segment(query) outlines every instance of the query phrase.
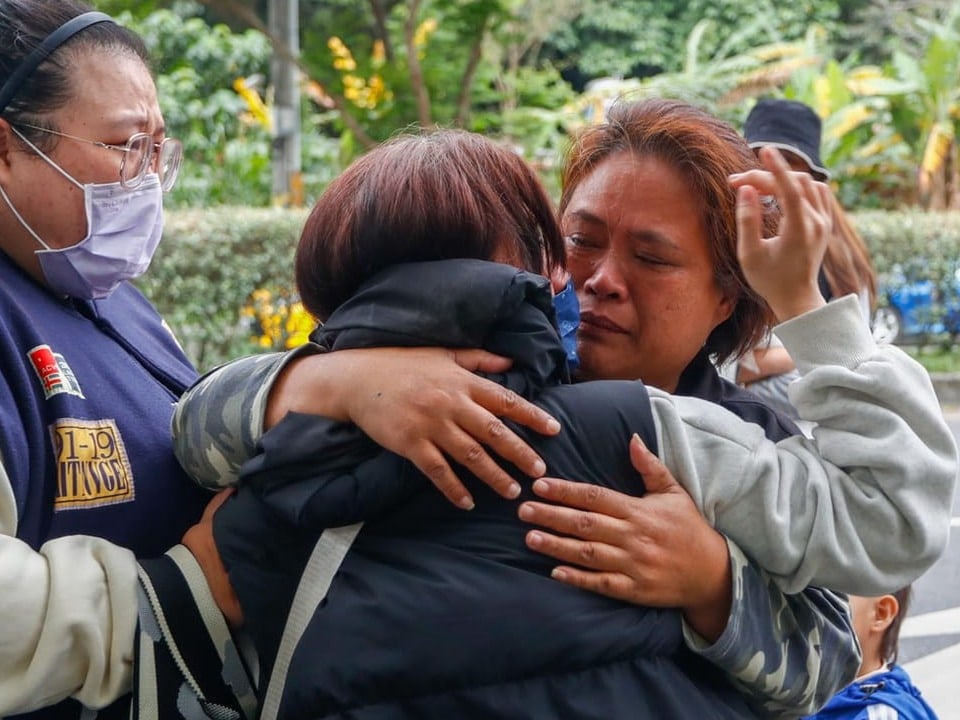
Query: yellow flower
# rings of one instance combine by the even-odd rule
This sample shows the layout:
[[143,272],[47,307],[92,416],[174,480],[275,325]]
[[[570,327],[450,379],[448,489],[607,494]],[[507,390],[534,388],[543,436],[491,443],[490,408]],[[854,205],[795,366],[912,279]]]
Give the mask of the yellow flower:
[[247,79],[243,77],[239,77],[234,80],[233,85],[234,90],[245,100],[250,111],[251,116],[260,124],[268,130],[272,128],[272,117],[269,110],[256,90],[248,85]]
[[352,71],[356,69],[356,63],[349,48],[338,37],[334,36],[328,40],[328,47],[334,55],[334,60],[333,65],[335,69],[343,71]]
[[309,336],[316,324],[314,319],[292,292],[282,288],[275,296],[268,290],[259,288],[250,293],[250,302],[240,310],[241,317],[251,318],[253,329],[251,340],[261,348],[277,350],[293,348],[308,342]]
[[375,74],[369,78],[369,87],[371,96],[374,106],[379,102],[385,99],[387,99],[388,91],[381,75]]
[[374,68],[382,67],[386,60],[385,45],[382,40],[378,39],[374,43],[371,55],[371,63]]
[[414,36],[414,45],[417,47],[421,47],[432,33],[437,29],[438,25],[437,19],[429,18],[420,24],[416,30]]

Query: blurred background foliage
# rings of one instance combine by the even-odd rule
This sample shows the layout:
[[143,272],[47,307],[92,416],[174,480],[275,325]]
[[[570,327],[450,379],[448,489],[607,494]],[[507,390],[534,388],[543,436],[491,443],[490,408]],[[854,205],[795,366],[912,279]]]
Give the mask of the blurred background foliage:
[[[301,209],[221,207],[198,210],[194,209],[168,213],[163,240],[148,273],[136,283],[153,300],[199,368],[206,369],[243,354],[288,348],[304,342],[315,324],[303,310],[291,288],[294,249],[307,212]],[[960,212],[935,212],[912,209],[901,211],[864,211],[851,214],[868,244],[883,287],[889,281],[904,283],[931,280],[938,300],[928,309],[934,321],[949,307],[959,307]],[[911,339],[921,345],[952,348],[958,338],[945,331]]]
[[[948,209],[960,206],[956,137],[960,119],[960,3],[948,0],[806,0],[783,4],[772,0],[299,0],[302,138],[305,197],[308,205],[347,162],[370,146],[409,126],[459,126],[493,135],[514,146],[541,169],[549,187],[557,189],[553,173],[571,128],[602,117],[604,107],[616,96],[654,94],[687,98],[739,126],[757,96],[773,95],[797,98],[814,106],[825,121],[824,156],[847,207]],[[160,93],[170,132],[184,140],[188,162],[169,207],[225,205],[271,205],[270,165],[272,93],[268,68],[273,53],[286,51],[279,40],[265,35],[268,0],[96,0],[94,4],[142,32],[155,55]]]
[[164,236],[148,272],[136,283],[153,302],[174,331],[185,351],[199,368],[206,369],[243,354],[286,347],[291,336],[304,340],[302,316],[294,319],[296,326],[288,330],[286,321],[297,314],[291,290],[294,250],[307,213],[304,209],[219,207],[191,209],[166,214]]
[[[877,210],[879,219],[862,219],[881,271],[898,265],[892,258],[902,249],[907,265],[946,277],[957,256],[955,221],[900,221],[904,217],[960,209],[960,178],[956,138],[960,127],[960,3],[950,0],[650,0],[299,0],[303,185],[308,206],[347,163],[372,145],[409,126],[460,126],[495,137],[524,155],[541,173],[548,188],[557,196],[557,168],[571,130],[599,119],[616,96],[670,95],[695,102],[739,127],[757,97],[793,97],[814,106],[824,121],[823,155],[842,203],[851,210]],[[169,134],[183,139],[187,158],[178,185],[168,198],[168,239],[144,284],[201,366],[262,346],[280,347],[303,335],[288,265],[303,213],[268,210],[280,200],[272,197],[270,155],[274,134],[270,60],[287,49],[265,33],[269,0],[94,0],[94,4],[143,34],[152,51]],[[212,210],[217,205],[264,210]],[[914,237],[922,223],[932,236]],[[908,263],[922,249],[924,261]]]

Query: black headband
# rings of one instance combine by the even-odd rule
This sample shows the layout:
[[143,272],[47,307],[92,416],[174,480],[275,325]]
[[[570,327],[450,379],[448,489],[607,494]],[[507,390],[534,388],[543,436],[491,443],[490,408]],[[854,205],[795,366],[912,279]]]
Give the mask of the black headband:
[[104,22],[115,22],[110,16],[100,12],[89,12],[77,16],[66,22],[47,36],[20,64],[0,89],[0,114],[4,111],[9,103],[16,95],[25,81],[47,57],[65,42],[79,32],[92,25]]

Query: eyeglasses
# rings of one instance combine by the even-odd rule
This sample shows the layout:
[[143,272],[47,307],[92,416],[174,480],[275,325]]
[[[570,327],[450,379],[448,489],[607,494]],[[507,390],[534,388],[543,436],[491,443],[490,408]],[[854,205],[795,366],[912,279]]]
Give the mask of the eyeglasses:
[[19,126],[121,152],[120,183],[124,189],[132,190],[140,186],[148,171],[155,166],[163,192],[169,192],[177,179],[182,162],[183,154],[182,142],[172,138],[166,138],[159,143],[154,142],[153,137],[145,133],[138,133],[130,137],[123,146],[104,143],[28,124],[18,123]]

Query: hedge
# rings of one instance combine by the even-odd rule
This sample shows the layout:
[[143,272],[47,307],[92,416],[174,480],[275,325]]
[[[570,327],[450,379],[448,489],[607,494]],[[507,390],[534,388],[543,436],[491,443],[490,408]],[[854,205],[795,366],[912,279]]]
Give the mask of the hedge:
[[[287,336],[264,327],[269,320],[292,314],[292,260],[299,233],[308,211],[294,210],[220,207],[200,210],[168,211],[163,240],[149,272],[138,283],[164,316],[199,369],[206,369],[243,354],[283,346]],[[882,212],[854,213],[855,222],[868,244],[882,285],[897,276],[912,280],[930,278],[941,287],[956,272],[960,255],[960,213]]]
[[894,274],[901,274],[909,282],[925,279],[929,279],[940,285],[952,277],[958,268],[960,257],[960,212],[892,212],[870,211],[851,214],[856,226],[867,243],[876,269],[882,281],[887,280]]
[[257,290],[264,290],[282,298],[288,294],[293,283],[293,254],[307,211],[263,208],[216,208],[166,212],[164,237],[147,274],[137,284],[153,302],[174,331],[188,355],[200,369],[207,369],[229,359],[263,349],[253,339],[260,334],[249,312]]

